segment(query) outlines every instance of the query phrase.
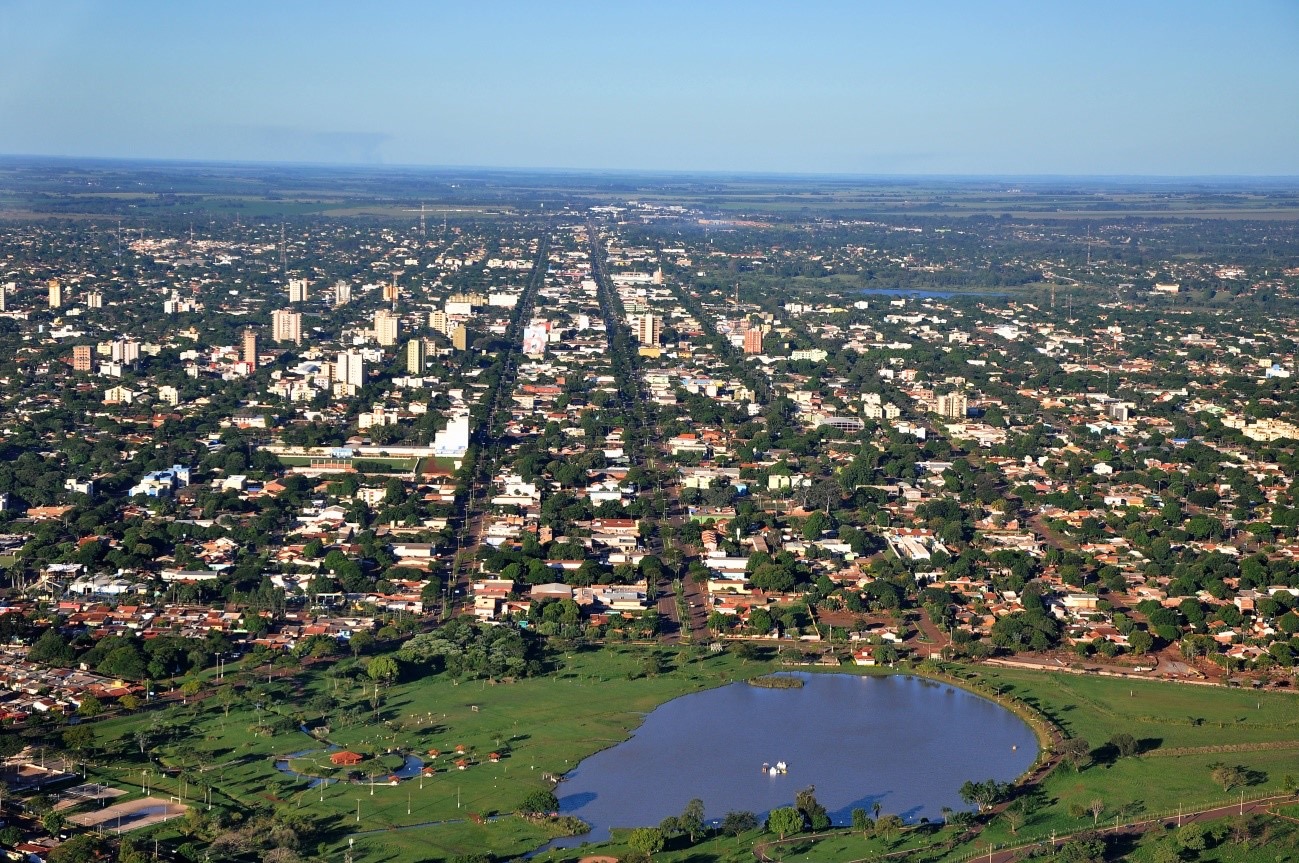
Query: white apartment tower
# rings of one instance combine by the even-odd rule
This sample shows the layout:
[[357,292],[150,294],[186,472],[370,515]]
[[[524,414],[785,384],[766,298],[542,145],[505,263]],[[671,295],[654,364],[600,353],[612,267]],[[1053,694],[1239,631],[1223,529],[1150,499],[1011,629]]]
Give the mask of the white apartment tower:
[[63,293],[61,285],[57,279],[50,279],[48,282],[48,304],[50,309],[59,309],[63,304]]
[[93,291],[86,294],[85,300],[87,309],[101,309],[103,304],[103,296],[101,292]]
[[301,314],[286,310],[277,310],[272,313],[272,338],[276,341],[291,341],[297,344],[301,344]]
[[350,302],[352,295],[352,286],[347,280],[337,280],[334,285],[334,307],[346,305]]
[[958,419],[963,419],[967,416],[968,400],[964,393],[955,392],[938,396],[935,403],[935,411],[945,418]]
[[364,384],[364,360],[362,354],[356,351],[346,351],[338,353],[334,369],[334,380],[343,387],[348,395],[354,395]]
[[387,310],[380,310],[374,312],[374,331],[376,340],[381,346],[388,347],[395,345],[398,341],[399,327],[399,316]]
[[120,339],[111,343],[109,354],[111,362],[117,363],[130,364],[138,361],[140,350],[140,344],[134,340]]
[[302,303],[307,301],[307,291],[308,283],[306,279],[290,279],[288,285],[288,301],[291,303]]

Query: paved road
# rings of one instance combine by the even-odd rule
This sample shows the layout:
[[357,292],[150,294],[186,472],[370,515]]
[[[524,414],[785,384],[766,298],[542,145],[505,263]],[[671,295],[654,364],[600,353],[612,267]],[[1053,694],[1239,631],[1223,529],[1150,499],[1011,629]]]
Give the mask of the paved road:
[[458,549],[468,553],[464,566],[457,566],[453,560],[450,582],[451,594],[445,614],[469,597],[471,583],[475,574],[474,557],[479,550],[486,523],[485,504],[490,498],[497,465],[492,455],[495,442],[489,439],[502,406],[509,406],[517,378],[520,332],[530,316],[538,292],[544,281],[548,266],[549,237],[544,235],[538,240],[538,250],[507,335],[511,343],[505,360],[503,373],[493,391],[486,422],[473,431],[479,445],[479,462],[470,483],[469,496],[463,503]]

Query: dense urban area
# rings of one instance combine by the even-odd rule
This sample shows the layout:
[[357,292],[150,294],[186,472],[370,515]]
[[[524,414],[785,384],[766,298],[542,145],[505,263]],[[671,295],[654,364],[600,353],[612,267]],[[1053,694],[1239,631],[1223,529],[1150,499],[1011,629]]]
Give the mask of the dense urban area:
[[[809,787],[769,813],[706,810],[707,799],[660,823],[631,824],[580,854],[675,861],[915,859],[1220,860],[1228,847],[1297,855],[1299,596],[1299,241],[1292,189],[1115,189],[1039,184],[926,185],[418,175],[4,163],[0,172],[0,758],[0,851],[13,861],[504,861],[587,828],[561,804],[564,775],[584,758],[629,736],[650,709],[681,694],[740,680],[776,687],[793,671],[918,675],[993,698],[1025,718],[1042,743],[1035,769],[1013,784],[959,775],[966,809],[919,823],[885,807],[828,814]],[[577,849],[553,848],[538,860],[577,860]]]

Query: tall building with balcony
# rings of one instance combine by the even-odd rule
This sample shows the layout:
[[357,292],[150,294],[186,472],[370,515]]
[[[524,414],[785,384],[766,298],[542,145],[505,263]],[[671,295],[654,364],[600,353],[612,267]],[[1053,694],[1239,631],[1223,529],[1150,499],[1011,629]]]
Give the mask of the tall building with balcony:
[[381,346],[389,347],[397,344],[399,333],[399,316],[387,310],[379,310],[374,313],[373,326],[376,340]]
[[277,310],[272,313],[272,339],[278,342],[291,341],[297,344],[301,344],[301,321],[302,317],[300,313],[284,310]]
[[938,396],[935,401],[935,412],[943,417],[953,419],[965,419],[968,411],[968,399],[964,393],[954,392]]
[[650,312],[637,316],[634,327],[637,340],[641,345],[654,346],[658,345],[661,337],[661,318]]
[[91,371],[92,365],[92,348],[88,345],[78,345],[73,347],[73,369],[78,372],[87,372]]
[[412,375],[422,375],[424,370],[425,352],[423,339],[416,338],[411,340],[407,345],[406,356],[406,368],[408,373]]
[[334,285],[334,306],[342,306],[350,303],[352,295],[352,288],[350,283],[345,280],[337,280]]
[[334,369],[334,379],[343,389],[347,395],[354,395],[364,384],[365,375],[363,354],[356,351],[346,351],[338,353]]

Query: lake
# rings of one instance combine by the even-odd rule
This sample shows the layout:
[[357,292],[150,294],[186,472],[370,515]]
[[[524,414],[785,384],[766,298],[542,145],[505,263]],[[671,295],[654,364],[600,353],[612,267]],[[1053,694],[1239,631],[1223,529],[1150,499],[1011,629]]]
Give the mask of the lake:
[[[811,785],[836,824],[850,824],[851,809],[881,803],[881,814],[898,814],[908,821],[942,818],[941,808],[966,809],[957,791],[966,780],[1013,780],[1031,767],[1038,750],[1035,734],[1021,719],[995,703],[955,687],[912,676],[861,677],[851,674],[799,674],[805,685],[797,689],[769,689],[738,683],[678,698],[652,711],[631,739],[583,760],[556,789],[562,813],[578,816],[593,826],[590,835],[557,840],[553,848],[607,840],[609,827],[655,826],[666,816],[679,814],[692,797],[703,800],[708,820],[718,820],[731,810],[750,810],[764,817],[771,809],[792,804],[798,791]],[[762,772],[762,765],[788,762],[788,773],[774,776]]]

